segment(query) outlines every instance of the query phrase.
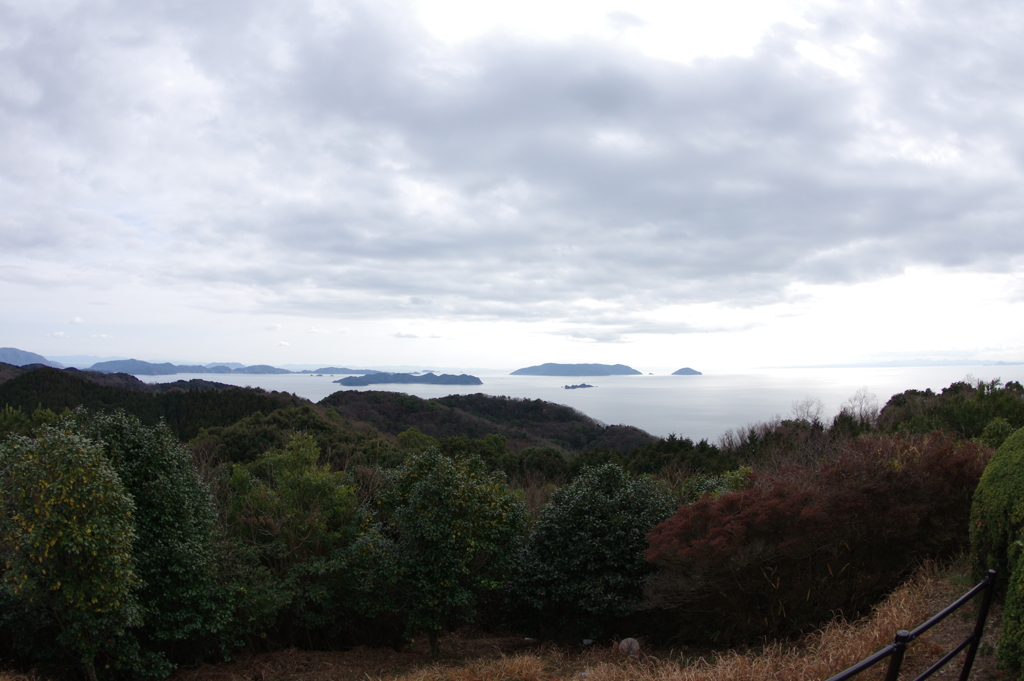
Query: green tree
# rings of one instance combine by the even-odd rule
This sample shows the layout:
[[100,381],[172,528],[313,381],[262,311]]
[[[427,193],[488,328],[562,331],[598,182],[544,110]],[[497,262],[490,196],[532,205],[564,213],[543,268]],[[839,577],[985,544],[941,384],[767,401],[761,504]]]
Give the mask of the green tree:
[[406,450],[423,451],[438,446],[438,441],[434,438],[424,434],[414,427],[411,427],[395,436],[401,449]]
[[40,427],[46,425],[54,425],[60,416],[48,409],[37,408],[30,415],[19,407],[13,408],[7,404],[0,413],[0,439],[10,435],[19,435],[30,436]]
[[649,477],[632,478],[617,464],[607,464],[584,469],[572,483],[556,492],[537,520],[521,560],[521,571],[513,592],[527,618],[540,628],[548,628],[562,636],[605,634],[614,620],[629,613],[641,598],[643,580],[653,570],[642,555],[647,548],[646,534],[656,525],[670,516],[675,507],[671,494],[660,490]]
[[522,505],[500,478],[489,473],[479,457],[471,455],[448,458],[435,449],[409,456],[401,467],[390,472],[375,504],[383,535],[390,543],[386,549],[391,553],[393,606],[404,618],[407,634],[424,630],[429,638],[432,654],[438,655],[438,635],[450,626],[474,620],[480,597],[503,589],[514,567],[514,557],[521,543],[526,523]]
[[141,581],[137,593],[143,621],[133,631],[146,655],[136,663],[133,675],[167,676],[175,664],[196,662],[209,653],[221,653],[232,638],[231,604],[221,582],[215,562],[214,531],[215,511],[209,491],[199,479],[190,453],[163,423],[146,427],[138,418],[124,412],[102,413],[79,408],[61,420],[61,426],[98,442],[135,505],[134,524],[138,540],[133,551]]
[[[283,450],[274,449],[260,454],[253,463],[233,465],[229,483],[230,496],[226,516],[231,533],[270,575],[260,578],[269,589],[259,610],[265,613],[269,608],[275,612],[280,635],[295,644],[302,640],[308,642],[315,631],[322,637],[329,637],[340,628],[351,609],[346,603],[345,589],[349,585],[346,548],[356,539],[359,523],[355,490],[345,473],[334,471],[319,461],[321,453],[312,435],[293,436]],[[251,573],[258,578],[260,570]]]
[[0,443],[0,489],[2,536],[0,547],[5,566],[3,588],[19,609],[37,624],[32,635],[46,635],[47,630],[56,632],[56,644],[82,665],[90,679],[96,679],[98,661],[116,662],[130,652],[123,649],[126,629],[141,622],[136,593],[139,585],[133,553],[134,529],[133,518],[134,504],[99,444],[59,428],[42,426],[34,439],[17,435]]

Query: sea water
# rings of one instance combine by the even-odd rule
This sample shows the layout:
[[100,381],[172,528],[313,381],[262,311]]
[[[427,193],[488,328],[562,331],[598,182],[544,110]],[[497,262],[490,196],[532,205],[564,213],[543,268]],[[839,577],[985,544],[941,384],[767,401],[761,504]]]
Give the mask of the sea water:
[[[1024,365],[997,366],[964,366],[877,368],[757,369],[734,373],[709,373],[698,376],[640,375],[636,376],[574,377],[514,376],[503,374],[477,374],[484,384],[472,386],[401,384],[344,387],[332,382],[342,377],[295,374],[185,374],[138,377],[148,383],[198,379],[292,393],[316,402],[339,390],[388,390],[427,398],[476,393],[543,400],[568,405],[603,423],[635,426],[659,437],[674,435],[716,442],[725,431],[777,417],[790,417],[795,403],[809,399],[822,401],[822,417],[829,420],[852,395],[865,388],[876,396],[880,408],[892,395],[911,389],[938,391],[956,381],[977,379],[989,381],[994,379],[1024,381]],[[594,388],[567,390],[564,386],[586,382]]]

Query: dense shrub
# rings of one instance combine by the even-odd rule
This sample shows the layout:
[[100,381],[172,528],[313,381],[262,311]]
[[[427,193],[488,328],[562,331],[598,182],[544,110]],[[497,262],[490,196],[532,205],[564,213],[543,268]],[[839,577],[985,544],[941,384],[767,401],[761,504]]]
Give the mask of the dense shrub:
[[[1000,662],[1012,669],[1018,670],[1024,667],[1024,563],[1019,558],[1010,576],[1003,612],[998,654]],[[1018,541],[1018,546],[1024,546],[1024,529],[1022,529]]]
[[1005,584],[1010,573],[1021,553],[1021,547],[1015,543],[1024,525],[1024,428],[1017,431],[1007,439],[992,458],[981,477],[973,498],[970,523],[970,535],[975,577],[979,580],[989,568],[999,570],[1001,584]]
[[32,662],[81,664],[91,679],[110,666],[136,668],[135,647],[125,638],[126,628],[139,624],[138,580],[132,553],[134,537],[132,500],[98,444],[64,430],[43,426],[34,440],[16,435],[0,445],[0,553],[5,568],[3,578],[6,606],[0,620],[13,640],[15,651],[28,656]]
[[1001,584],[1009,584],[1004,611],[1004,626],[1000,641],[999,657],[1002,661],[1013,667],[1024,666],[1024,566],[1024,455],[1024,429],[1020,429],[1008,437],[993,457],[983,474],[975,492],[971,513],[970,532],[972,551],[975,563],[975,577],[980,577],[988,569],[998,569]]
[[512,590],[516,607],[528,626],[541,633],[562,638],[610,634],[616,619],[629,613],[641,596],[643,580],[653,569],[642,558],[647,545],[645,533],[670,515],[674,507],[673,497],[658,488],[649,477],[631,478],[615,463],[584,469],[571,484],[558,490],[540,514],[521,558],[521,570]]
[[954,552],[966,543],[971,494],[981,474],[988,450],[941,433],[920,437],[866,437],[847,442],[839,457],[812,467],[791,467],[760,479],[751,489],[702,500],[679,509],[674,516],[651,531],[647,557],[660,571],[647,584],[645,608],[655,613],[671,639],[726,642],[764,636],[785,636],[804,631],[838,615],[853,616],[865,611],[923,558]]

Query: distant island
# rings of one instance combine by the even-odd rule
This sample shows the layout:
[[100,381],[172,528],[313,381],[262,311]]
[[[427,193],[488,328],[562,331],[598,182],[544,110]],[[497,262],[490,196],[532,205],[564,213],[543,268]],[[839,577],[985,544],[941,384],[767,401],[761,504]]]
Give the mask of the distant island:
[[133,359],[117,360],[97,363],[91,366],[88,370],[106,373],[122,373],[152,376],[158,375],[189,374],[289,374],[293,372],[266,365],[256,365],[239,368],[233,368],[223,365],[210,366],[202,365],[175,365],[171,363],[161,363],[157,364]]
[[427,373],[420,375],[405,373],[393,373],[377,372],[363,376],[352,376],[332,381],[344,386],[365,386],[373,384],[428,384],[451,385],[481,385],[482,381],[477,377],[464,374],[459,375]]
[[231,363],[196,365],[177,365],[170,363],[152,363],[134,359],[99,362],[92,365],[88,370],[104,373],[123,373],[149,376],[183,374],[354,374],[367,374],[382,373],[375,370],[357,370],[340,367],[325,367],[315,370],[304,370],[296,372],[267,365],[255,365],[247,366],[237,363]]
[[697,371],[689,367],[684,367],[672,373],[671,375],[702,375],[702,372]]
[[590,385],[585,383],[574,385],[568,385],[562,386],[566,389],[572,390],[573,389],[592,388],[597,386]]
[[603,364],[568,364],[546,363],[541,365],[528,367],[513,371],[511,375],[562,376],[600,376],[623,375],[643,375],[638,371],[622,364],[609,365]]

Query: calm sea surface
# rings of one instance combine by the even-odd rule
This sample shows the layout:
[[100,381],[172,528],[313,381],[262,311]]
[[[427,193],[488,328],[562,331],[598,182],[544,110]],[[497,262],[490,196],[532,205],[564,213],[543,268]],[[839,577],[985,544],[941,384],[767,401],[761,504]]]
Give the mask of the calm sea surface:
[[[393,390],[425,398],[477,393],[544,400],[571,406],[603,423],[633,425],[659,437],[673,433],[696,440],[706,438],[714,442],[726,430],[792,413],[793,403],[808,398],[821,399],[827,419],[836,413],[842,403],[863,387],[875,394],[881,407],[891,395],[908,389],[937,390],[970,376],[983,380],[1024,381],[1024,365],[947,367],[808,369],[762,369],[745,372],[682,376],[542,377],[479,374],[483,386],[377,385],[361,388],[344,388],[332,382],[341,376],[209,374],[181,374],[169,376],[139,376],[141,380],[153,383],[197,378],[218,382],[293,393],[316,402],[339,390]],[[598,387],[589,389],[565,390],[564,385],[584,382]]]

